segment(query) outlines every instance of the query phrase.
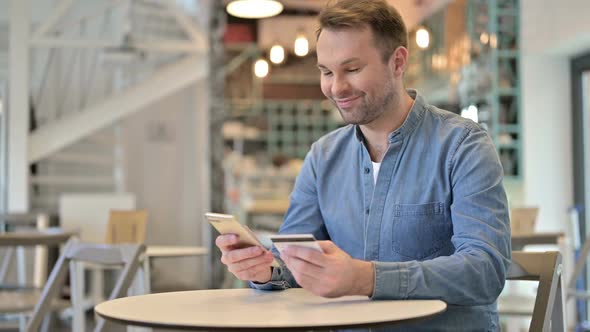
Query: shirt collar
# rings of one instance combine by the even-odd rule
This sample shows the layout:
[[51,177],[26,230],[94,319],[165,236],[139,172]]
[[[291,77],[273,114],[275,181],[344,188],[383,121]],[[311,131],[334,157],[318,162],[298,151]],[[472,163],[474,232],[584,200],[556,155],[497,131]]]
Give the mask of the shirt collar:
[[[423,97],[414,89],[406,89],[407,92],[414,101],[414,103],[409,112],[403,124],[389,135],[389,141],[392,142],[397,139],[409,136],[422,119],[424,115],[427,105]],[[355,133],[357,138],[360,142],[364,142],[364,135],[363,135],[359,125],[355,125]]]

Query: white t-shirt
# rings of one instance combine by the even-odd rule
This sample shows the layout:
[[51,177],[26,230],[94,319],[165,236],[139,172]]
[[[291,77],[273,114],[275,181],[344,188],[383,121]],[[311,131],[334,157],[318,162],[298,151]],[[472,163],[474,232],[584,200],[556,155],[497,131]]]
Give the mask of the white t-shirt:
[[381,163],[372,162],[373,168],[374,184],[376,184],[377,179],[381,164]]

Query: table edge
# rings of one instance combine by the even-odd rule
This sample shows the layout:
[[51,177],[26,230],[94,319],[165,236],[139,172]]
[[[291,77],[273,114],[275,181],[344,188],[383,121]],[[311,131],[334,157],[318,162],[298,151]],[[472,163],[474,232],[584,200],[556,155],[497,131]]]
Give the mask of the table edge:
[[288,327],[274,326],[230,327],[209,326],[179,325],[150,322],[141,322],[119,318],[115,318],[110,316],[104,315],[96,310],[97,305],[94,309],[95,314],[109,322],[140,327],[161,328],[165,329],[188,330],[235,331],[258,331],[262,330],[267,331],[279,331],[326,330],[349,328],[354,329],[367,327],[372,328],[388,326],[394,326],[426,320],[441,314],[447,310],[448,304],[442,300],[434,299],[407,299],[411,300],[440,301],[444,306],[441,310],[428,315],[413,318],[391,321],[386,321],[371,323],[366,323],[339,325],[307,326]]

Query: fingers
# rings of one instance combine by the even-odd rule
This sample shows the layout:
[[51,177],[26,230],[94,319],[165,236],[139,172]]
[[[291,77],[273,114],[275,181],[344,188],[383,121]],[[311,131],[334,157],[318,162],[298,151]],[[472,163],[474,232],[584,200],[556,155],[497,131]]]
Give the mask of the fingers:
[[329,254],[339,249],[332,241],[317,241],[317,242],[320,246],[324,252],[324,253]]
[[298,273],[293,273],[294,278],[301,287],[308,290],[314,294],[320,296],[331,298],[336,296],[337,292],[334,291],[330,285],[310,276]]
[[233,263],[228,264],[228,270],[235,274],[252,269],[256,269],[260,264],[268,268],[273,259],[272,253],[268,252],[261,252],[261,254],[252,258],[237,261]]
[[295,274],[295,273],[303,276],[307,276],[313,279],[316,279],[324,273],[324,268],[320,266],[316,265],[305,260],[299,259],[298,257],[285,255],[281,255],[281,257],[291,272]]
[[286,256],[287,258],[292,257],[300,259],[319,266],[323,266],[326,265],[326,258],[325,254],[314,249],[293,245],[291,245],[282,250],[281,257]]
[[272,262],[272,258],[269,262],[263,262],[259,264],[244,270],[236,272],[232,272],[238,279],[246,281],[266,282],[271,279],[271,275],[270,262]]
[[220,235],[216,238],[215,243],[218,248],[223,252],[224,251],[228,251],[232,249],[232,247],[238,243],[238,236],[234,234],[226,234],[224,235]]
[[229,271],[241,280],[248,281],[265,282],[271,279],[271,271],[270,266],[274,258],[271,253],[258,246],[254,246],[241,249],[233,249],[234,242],[232,238],[220,238],[221,236],[216,239],[216,243],[222,252],[221,262],[226,265]]

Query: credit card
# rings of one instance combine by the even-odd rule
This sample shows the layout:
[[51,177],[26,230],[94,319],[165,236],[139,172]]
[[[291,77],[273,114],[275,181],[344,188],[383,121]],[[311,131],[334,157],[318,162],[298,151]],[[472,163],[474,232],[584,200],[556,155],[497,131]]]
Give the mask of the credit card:
[[320,252],[324,252],[323,251],[313,235],[311,234],[286,234],[284,235],[274,235],[269,237],[273,244],[277,249],[280,253],[287,245],[305,247],[309,248],[314,249]]

